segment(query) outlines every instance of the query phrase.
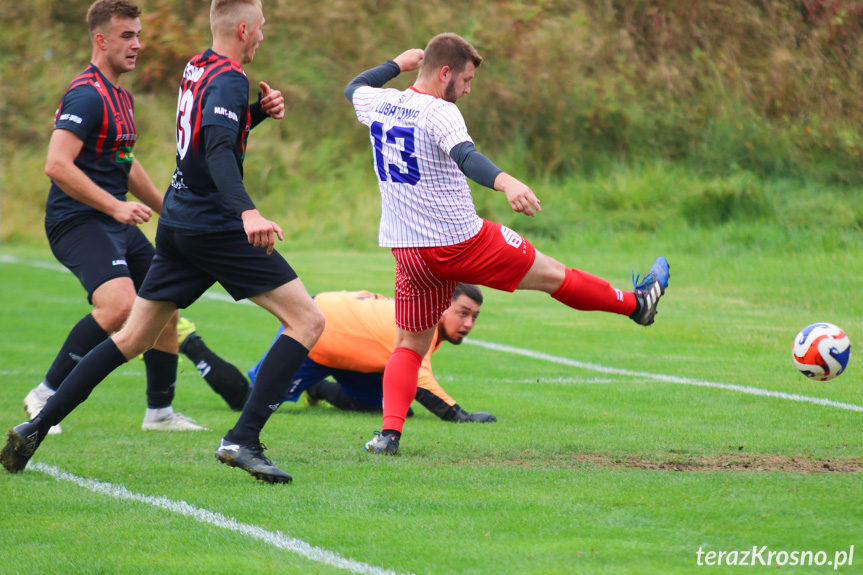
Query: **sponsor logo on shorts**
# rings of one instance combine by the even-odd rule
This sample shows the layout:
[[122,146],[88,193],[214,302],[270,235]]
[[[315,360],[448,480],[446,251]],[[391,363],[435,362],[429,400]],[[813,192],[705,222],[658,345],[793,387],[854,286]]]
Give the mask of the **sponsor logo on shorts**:
[[501,233],[506,243],[511,246],[515,248],[519,248],[522,244],[524,240],[520,235],[509,228],[505,226],[501,226]]
[[121,265],[126,266],[128,265],[126,260],[124,259],[117,259],[112,261],[112,266],[117,266]]

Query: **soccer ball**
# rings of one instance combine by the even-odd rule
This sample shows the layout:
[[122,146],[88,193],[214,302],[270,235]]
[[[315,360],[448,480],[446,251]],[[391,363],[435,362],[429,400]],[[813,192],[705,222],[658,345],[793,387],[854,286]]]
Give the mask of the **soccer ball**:
[[846,368],[849,362],[851,353],[851,344],[847,335],[838,327],[829,323],[816,323],[806,327],[798,333],[794,341],[792,353],[794,363],[798,370],[809,378],[820,381],[827,381],[841,374]]

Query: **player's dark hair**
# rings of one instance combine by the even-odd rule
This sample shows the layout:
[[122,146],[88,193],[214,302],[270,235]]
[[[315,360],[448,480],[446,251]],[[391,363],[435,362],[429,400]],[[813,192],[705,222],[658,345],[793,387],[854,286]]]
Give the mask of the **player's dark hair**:
[[98,0],[90,6],[87,15],[87,19],[90,36],[93,37],[96,31],[109,24],[113,17],[121,19],[132,19],[139,18],[141,14],[141,9],[127,0]]
[[459,73],[463,71],[469,61],[479,68],[483,59],[472,45],[459,35],[452,33],[443,33],[434,37],[429,43],[425,49],[420,73],[426,69],[433,71],[437,70],[444,66],[449,66],[453,73]]
[[462,295],[466,296],[481,306],[483,302],[483,297],[480,288],[475,285],[463,283],[458,283],[451,298],[452,302]]

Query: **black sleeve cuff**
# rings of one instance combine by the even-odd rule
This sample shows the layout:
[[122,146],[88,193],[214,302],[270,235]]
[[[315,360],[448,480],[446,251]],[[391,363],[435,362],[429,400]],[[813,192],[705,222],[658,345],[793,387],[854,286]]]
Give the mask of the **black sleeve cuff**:
[[249,109],[250,119],[250,129],[254,128],[262,122],[269,117],[262,109],[260,98],[260,92],[259,95],[259,100],[256,102],[250,105]]

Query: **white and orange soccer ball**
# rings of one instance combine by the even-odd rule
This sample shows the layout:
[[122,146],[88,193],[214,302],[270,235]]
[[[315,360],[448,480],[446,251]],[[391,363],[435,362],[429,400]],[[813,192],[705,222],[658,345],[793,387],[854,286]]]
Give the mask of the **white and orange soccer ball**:
[[834,378],[843,373],[849,363],[851,352],[851,344],[847,335],[838,327],[829,323],[815,323],[806,327],[798,333],[794,341],[792,354],[794,363],[798,370],[809,378],[820,381],[826,381]]

